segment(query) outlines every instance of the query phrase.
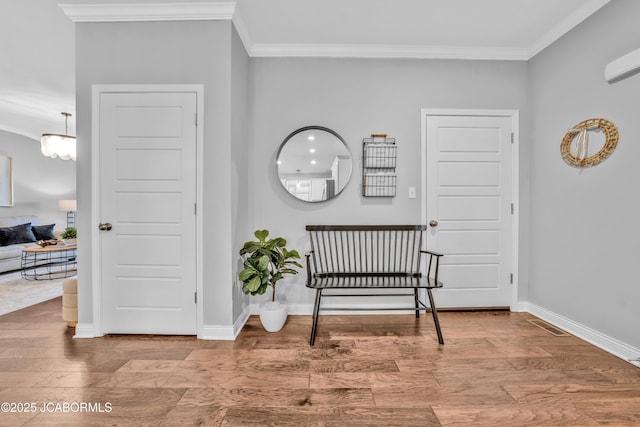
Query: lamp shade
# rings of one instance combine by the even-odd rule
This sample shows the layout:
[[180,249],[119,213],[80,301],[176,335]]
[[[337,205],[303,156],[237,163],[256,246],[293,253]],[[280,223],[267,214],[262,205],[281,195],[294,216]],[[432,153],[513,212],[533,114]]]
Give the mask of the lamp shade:
[[64,160],[76,160],[76,138],[71,136],[58,134],[43,134],[41,138],[41,153],[48,157],[54,158],[58,157]]
[[75,212],[77,209],[77,201],[75,200],[59,200],[58,203],[58,208],[60,211],[69,212]]

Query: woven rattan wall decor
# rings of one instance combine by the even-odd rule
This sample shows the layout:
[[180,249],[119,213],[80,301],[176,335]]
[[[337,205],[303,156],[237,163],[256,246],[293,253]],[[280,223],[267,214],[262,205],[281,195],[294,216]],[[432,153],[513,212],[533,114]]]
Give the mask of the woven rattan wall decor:
[[[569,130],[565,135],[561,143],[560,149],[562,158],[568,165],[579,168],[584,168],[594,166],[600,163],[610,156],[616,147],[619,136],[616,126],[608,120],[601,118],[592,118],[581,122]],[[599,151],[591,156],[587,156],[588,131],[596,129],[601,130],[605,136],[605,143]],[[575,149],[571,150],[572,143],[576,136],[578,137],[575,145]]]

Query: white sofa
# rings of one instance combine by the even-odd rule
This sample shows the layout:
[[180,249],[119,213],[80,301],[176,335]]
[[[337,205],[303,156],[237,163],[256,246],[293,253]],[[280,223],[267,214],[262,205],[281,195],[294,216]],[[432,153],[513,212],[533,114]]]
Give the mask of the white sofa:
[[[26,246],[34,246],[36,243],[21,243],[7,246],[0,246],[0,273],[20,269],[21,265],[22,248]],[[25,215],[27,216],[0,217],[0,227],[10,227],[26,223],[30,223],[33,225],[41,225],[39,217],[34,215]],[[59,236],[60,232],[56,232],[56,235]]]

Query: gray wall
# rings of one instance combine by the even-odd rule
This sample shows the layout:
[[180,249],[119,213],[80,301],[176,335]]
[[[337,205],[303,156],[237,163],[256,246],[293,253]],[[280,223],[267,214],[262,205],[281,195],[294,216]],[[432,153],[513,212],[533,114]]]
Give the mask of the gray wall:
[[55,159],[43,156],[40,151],[40,143],[28,137],[0,130],[0,155],[12,158],[13,171],[14,207],[0,207],[0,216],[38,215],[43,224],[56,223],[56,230],[63,230],[66,226],[66,213],[58,211],[58,199],[76,199],[75,180],[76,161]]
[[250,74],[250,59],[234,27],[232,35],[231,66],[231,194],[232,202],[231,206],[234,213],[232,217],[233,243],[231,252],[234,262],[233,278],[234,282],[233,291],[233,321],[237,320],[249,304],[249,297],[243,294],[241,284],[237,279],[237,272],[241,269],[242,263],[238,253],[244,242],[252,237],[247,233],[248,227],[250,190],[248,181],[249,171],[249,154],[248,150],[251,124],[251,114],[250,99],[251,93]]
[[[421,108],[520,109],[521,131],[521,174],[528,175],[528,146],[527,63],[521,62],[432,60],[307,59],[253,58],[251,73],[254,86],[253,101],[254,116],[250,151],[250,229],[266,228],[288,240],[289,246],[303,252],[308,248],[304,228],[305,224],[342,223],[420,223],[422,199],[408,199],[408,187],[415,187],[419,196],[421,187]],[[301,202],[285,192],[277,178],[275,163],[276,152],[283,139],[293,130],[308,125],[320,125],[333,129],[345,139],[354,159],[354,168],[351,180],[344,191],[335,199],[320,203]],[[398,139],[398,188],[396,198],[363,198],[360,194],[361,140],[372,133],[385,133]],[[313,294],[303,286],[303,273],[288,280],[280,287],[279,297],[291,303],[310,304]],[[524,225],[521,229],[521,266],[526,263],[527,230]],[[525,201],[528,197],[528,181],[519,191]],[[526,280],[521,276],[521,293],[526,293]],[[522,212],[522,223],[527,224],[526,211]]]
[[[636,184],[637,160],[640,156],[640,125],[639,114],[640,74],[610,85],[602,77],[607,63],[639,47],[640,27],[637,22],[640,15],[640,2],[633,0],[615,0],[530,61],[530,89],[534,122],[533,131],[531,181],[531,232],[529,301],[635,347],[640,347],[640,337],[638,333],[640,292],[635,268],[640,254],[640,201]],[[600,165],[580,171],[565,164],[559,154],[560,141],[568,129],[583,120],[595,117],[607,118],[617,125],[620,135],[618,146],[610,158]],[[593,133],[590,138],[594,145],[604,138]]]
[[[231,46],[232,24],[228,21],[184,22],[81,23],[76,25],[76,97],[78,116],[78,200],[83,214],[79,223],[79,244],[90,249],[91,149],[91,92],[93,84],[203,84],[205,92],[204,119],[204,151],[200,153],[204,158],[204,206],[200,207],[200,212],[204,217],[203,243],[204,259],[204,325],[229,325],[233,323],[232,306],[232,286],[235,273],[233,231],[229,225],[236,214],[231,202],[231,99]],[[91,265],[89,257],[82,257],[79,268],[79,322],[87,325],[93,323],[91,283]]]

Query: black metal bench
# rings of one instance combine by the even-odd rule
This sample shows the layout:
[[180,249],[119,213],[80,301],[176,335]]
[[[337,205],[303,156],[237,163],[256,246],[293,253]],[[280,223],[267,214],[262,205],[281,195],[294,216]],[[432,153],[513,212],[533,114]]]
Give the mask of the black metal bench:
[[[439,261],[442,254],[423,249],[423,236],[427,225],[307,225],[306,229],[309,233],[311,249],[306,255],[307,280],[306,286],[316,290],[310,345],[314,345],[322,297],[377,296],[409,296],[413,298],[413,305],[409,307],[382,308],[386,310],[414,310],[417,319],[422,308],[432,313],[439,343],[444,344],[433,296],[431,290],[444,286],[438,279]],[[410,289],[411,293],[356,294],[334,293],[326,293],[325,291],[344,289]],[[419,289],[425,289],[429,300],[428,306],[419,299]],[[428,258],[426,273],[420,272],[423,253]],[[339,308],[331,307],[330,310],[364,310],[361,308]]]

